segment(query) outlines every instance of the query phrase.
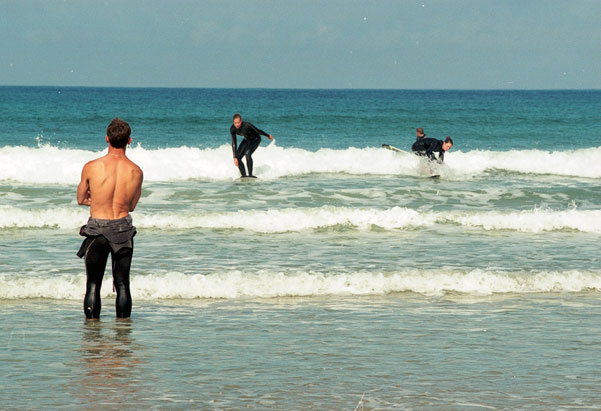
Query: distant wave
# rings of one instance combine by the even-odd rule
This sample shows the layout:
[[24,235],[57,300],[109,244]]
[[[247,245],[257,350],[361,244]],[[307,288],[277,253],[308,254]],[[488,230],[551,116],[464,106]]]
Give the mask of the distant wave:
[[[283,148],[272,143],[259,149],[254,155],[256,173],[266,180],[315,173],[343,173],[355,175],[397,175],[418,176],[423,173],[423,161],[413,155],[392,152],[381,148],[320,149],[314,152],[297,148]],[[546,174],[590,178],[601,178],[601,147],[595,148],[553,152],[535,150],[493,151],[453,151],[446,155],[445,165],[438,170],[443,178],[454,179],[471,178],[493,169],[532,174]],[[148,150],[140,146],[130,148],[128,152],[131,158],[143,168],[146,180],[151,182],[182,181],[191,179],[232,180],[238,177],[238,170],[233,166],[231,148],[228,144],[217,148],[180,147]],[[9,180],[26,183],[78,184],[81,170],[86,162],[105,154],[101,152],[57,148],[46,144],[38,148],[7,146],[0,148],[0,181]]]
[[[305,271],[287,272],[263,271],[252,273],[233,271],[210,274],[188,274],[177,272],[134,274],[132,278],[132,293],[134,300],[183,299],[211,298],[215,299],[295,297],[327,296],[378,295],[401,292],[411,292],[426,295],[443,295],[450,292],[483,295],[498,293],[545,293],[578,292],[589,290],[601,291],[601,271],[565,271],[509,272],[482,270],[422,270],[414,269],[401,272],[355,272],[331,274]],[[23,299],[36,298],[81,300],[85,284],[85,275],[55,273],[50,277],[39,277],[20,275],[0,276],[0,299]],[[110,276],[105,276],[105,283],[102,289],[103,297],[113,295]]]
[[[166,212],[153,214],[140,212],[134,213],[134,223],[140,229],[239,229],[262,233],[280,233],[334,227],[345,227],[355,229],[368,230],[375,226],[385,229],[410,229],[440,225],[457,225],[488,230],[508,230],[533,233],[562,230],[574,230],[593,233],[601,233],[601,210],[587,210],[571,209],[560,211],[539,208],[530,210],[506,212],[502,211],[417,211],[409,208],[397,207],[386,209],[323,206],[312,208],[293,208],[262,210],[246,210],[231,212]],[[9,206],[0,206],[0,228],[30,228],[57,227],[61,229],[76,229],[88,219],[88,210],[75,207],[27,210]]]

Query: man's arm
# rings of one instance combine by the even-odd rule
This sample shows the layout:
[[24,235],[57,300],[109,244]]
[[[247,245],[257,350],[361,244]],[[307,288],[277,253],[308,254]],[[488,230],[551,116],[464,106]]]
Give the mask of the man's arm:
[[426,151],[425,154],[430,160],[436,160],[436,158],[434,154],[434,148],[432,144]]
[[251,123],[248,123],[251,128],[255,130],[255,131],[261,135],[262,135],[271,139],[273,139],[273,137],[269,134],[259,129]]
[[235,131],[233,128],[230,128],[230,130],[232,141],[233,160],[236,167],[238,167],[238,161],[236,157],[237,141],[237,139]]
[[91,204],[91,197],[89,189],[88,163],[82,168],[81,180],[78,186],[77,191],[77,201],[79,205],[90,206]]
[[440,154],[444,152],[442,149],[442,144],[443,142],[439,140],[434,140],[427,149],[425,155],[432,160],[436,160],[436,155],[435,157],[434,152],[438,152],[440,157]]
[[136,177],[138,181],[137,184],[137,189],[135,194],[131,201],[129,206],[129,210],[130,212],[134,211],[137,204],[140,198],[141,194],[142,185],[143,179],[143,173],[141,169],[137,169],[139,170],[136,170],[136,174],[135,179]]
[[233,155],[234,159],[236,157],[237,141],[237,137],[235,131],[230,128],[230,132],[232,141],[232,147]]

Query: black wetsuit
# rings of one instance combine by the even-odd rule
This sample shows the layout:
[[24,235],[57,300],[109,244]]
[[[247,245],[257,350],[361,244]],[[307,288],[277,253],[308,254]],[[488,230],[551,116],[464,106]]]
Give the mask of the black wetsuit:
[[432,138],[420,138],[412,145],[411,149],[414,154],[421,156],[425,156],[432,160],[436,160],[434,153],[438,153],[438,162],[442,163],[444,160],[444,151],[442,147],[444,141]]
[[[243,163],[241,158],[246,157],[246,159],[248,170],[248,175],[252,177],[253,166],[252,153],[259,147],[261,140],[261,135],[268,137],[270,135],[257,128],[249,122],[242,121],[240,128],[236,128],[233,124],[230,128],[230,132],[232,140],[232,146],[233,154],[238,160],[238,166],[242,177],[246,177],[246,171]],[[237,147],[237,135],[243,136],[244,138],[239,147]]]
[[85,258],[86,274],[86,294],[84,300],[84,311],[86,318],[95,319],[99,318],[101,309],[101,300],[100,293],[105,269],[109,253],[111,256],[112,264],[113,282],[116,293],[116,317],[121,318],[129,318],[131,314],[132,302],[130,290],[130,269],[133,252],[133,238],[136,234],[136,230],[132,223],[131,215],[120,219],[112,220],[90,218],[87,225],[82,226],[79,234],[86,237],[77,255]]

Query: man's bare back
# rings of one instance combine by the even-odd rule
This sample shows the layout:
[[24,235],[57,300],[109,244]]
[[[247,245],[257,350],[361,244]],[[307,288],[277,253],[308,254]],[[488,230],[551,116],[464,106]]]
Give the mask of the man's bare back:
[[78,187],[77,194],[78,204],[90,206],[90,214],[92,218],[105,219],[118,219],[126,216],[135,209],[141,194],[141,188],[143,177],[142,170],[134,163],[125,156],[125,149],[119,149],[109,146],[109,154],[87,163],[82,170],[81,181]]
[[125,155],[127,147],[132,142],[130,125],[122,119],[114,118],[107,128],[106,142],[108,143],[108,154],[84,165],[80,183],[77,189],[77,200],[80,205],[90,206],[90,217],[86,225],[81,227],[80,235],[86,237],[77,254],[80,258],[85,258],[86,274],[86,293],[84,299],[84,312],[87,319],[99,319],[101,310],[101,288],[108,255],[111,254],[113,281],[113,287],[117,294],[115,306],[117,318],[130,318],[132,306],[129,278],[134,246],[133,237],[137,234],[129,212],[134,210],[140,198],[143,178],[142,170]]

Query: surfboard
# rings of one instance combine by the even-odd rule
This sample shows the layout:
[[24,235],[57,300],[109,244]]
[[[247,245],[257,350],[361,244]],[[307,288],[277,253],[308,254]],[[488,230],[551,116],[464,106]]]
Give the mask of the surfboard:
[[406,151],[390,145],[386,144],[382,144],[382,147],[392,151],[399,152],[403,153],[410,154],[410,153]]
[[248,177],[240,177],[238,180],[238,181],[243,182],[255,182],[259,179],[257,177],[253,176],[254,177],[250,177],[246,176]]

